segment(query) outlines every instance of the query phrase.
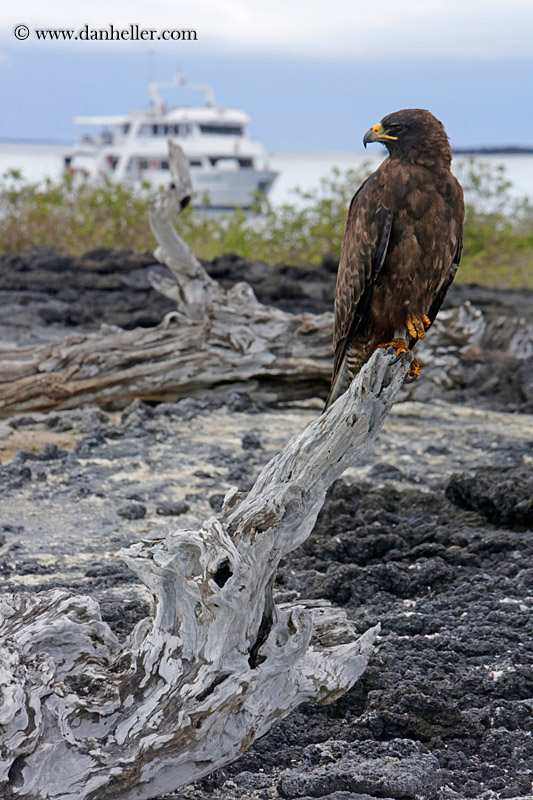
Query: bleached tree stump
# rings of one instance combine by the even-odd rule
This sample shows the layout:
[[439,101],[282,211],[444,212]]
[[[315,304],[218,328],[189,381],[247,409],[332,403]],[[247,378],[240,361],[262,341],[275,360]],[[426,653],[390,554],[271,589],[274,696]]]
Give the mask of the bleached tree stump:
[[320,600],[275,606],[272,589],[279,560],[304,541],[311,531],[330,483],[365,454],[374,440],[402,384],[412,356],[382,350],[375,353],[346,394],[291,442],[264,468],[251,491],[245,496],[229,491],[219,517],[207,520],[199,530],[178,530],[161,539],[143,541],[123,551],[123,558],[154,595],[154,616],[140,622],[122,646],[100,616],[98,604],[89,597],[76,597],[59,589],[35,595],[27,594],[0,596],[0,782],[5,796],[65,800],[143,800],[180,787],[235,759],[272,726],[305,699],[329,703],[351,687],[365,669],[378,628],[373,628],[359,637],[343,612]]

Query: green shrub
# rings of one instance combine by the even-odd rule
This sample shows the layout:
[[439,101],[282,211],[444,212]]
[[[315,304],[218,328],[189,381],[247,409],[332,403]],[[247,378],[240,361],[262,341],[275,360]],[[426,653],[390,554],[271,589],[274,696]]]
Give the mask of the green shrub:
[[99,184],[75,183],[67,173],[59,184],[46,179],[42,184],[26,184],[19,172],[11,171],[4,175],[0,187],[0,248],[3,253],[17,253],[33,245],[51,246],[61,252],[77,255],[96,247],[118,247],[141,251],[153,245],[147,217],[148,195],[146,190],[136,193],[127,186],[104,181]]
[[457,278],[463,282],[474,282],[496,287],[533,287],[533,208],[527,200],[513,200],[509,192],[511,185],[505,174],[505,169],[502,165],[495,167],[477,159],[471,159],[464,163],[458,175],[464,188],[466,203],[463,258]]

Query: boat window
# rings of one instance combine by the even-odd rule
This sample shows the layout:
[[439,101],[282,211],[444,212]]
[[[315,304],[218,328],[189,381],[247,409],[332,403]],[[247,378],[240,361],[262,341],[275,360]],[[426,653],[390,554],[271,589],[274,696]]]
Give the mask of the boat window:
[[178,136],[183,133],[183,126],[176,124],[143,124],[140,129],[140,136],[160,137],[165,136]]
[[192,167],[200,167],[202,166],[202,162],[199,160],[190,160],[189,162],[189,166]]
[[129,132],[131,125],[130,127],[130,123],[124,123],[122,127],[123,134],[125,135]]
[[[145,158],[133,157],[128,160],[127,169],[128,173],[150,170],[157,170],[168,171],[170,168],[168,159],[163,159],[155,158],[149,159]],[[118,157],[115,161],[115,166],[108,162],[114,169],[118,160]],[[200,165],[200,162],[196,162]]]
[[214,156],[208,158],[212,166],[216,166],[218,164],[232,164],[236,166],[238,163],[240,167],[249,167],[253,166],[253,161],[250,159],[239,159],[233,156]]
[[155,158],[151,159],[141,158],[135,158],[130,160],[128,167],[128,169],[136,168],[138,170],[169,170],[169,163],[168,159],[161,159]]
[[201,133],[212,135],[229,135],[242,136],[243,131],[241,126],[231,125],[202,124],[200,126]]

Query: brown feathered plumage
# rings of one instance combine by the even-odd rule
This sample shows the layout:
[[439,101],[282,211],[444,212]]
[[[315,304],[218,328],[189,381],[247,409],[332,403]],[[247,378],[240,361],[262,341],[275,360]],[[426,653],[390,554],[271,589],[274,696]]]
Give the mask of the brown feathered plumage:
[[390,155],[361,186],[351,201],[346,222],[337,277],[334,338],[335,357],[331,388],[326,407],[344,392],[353,378],[377,347],[394,341],[397,349],[402,349],[399,339],[405,340],[405,347],[412,347],[434,320],[457,270],[461,254],[464,211],[463,191],[450,170],[452,153],[443,125],[428,110],[406,109],[389,115],[365,134],[364,142],[379,141],[387,146]]

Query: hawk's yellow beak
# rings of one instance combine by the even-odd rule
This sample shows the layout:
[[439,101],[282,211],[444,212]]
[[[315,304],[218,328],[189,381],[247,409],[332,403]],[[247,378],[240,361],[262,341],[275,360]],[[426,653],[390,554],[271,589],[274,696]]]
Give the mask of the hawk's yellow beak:
[[382,142],[388,140],[397,140],[399,137],[387,135],[381,123],[377,123],[368,130],[365,134],[363,139],[363,143],[365,148],[369,142]]

